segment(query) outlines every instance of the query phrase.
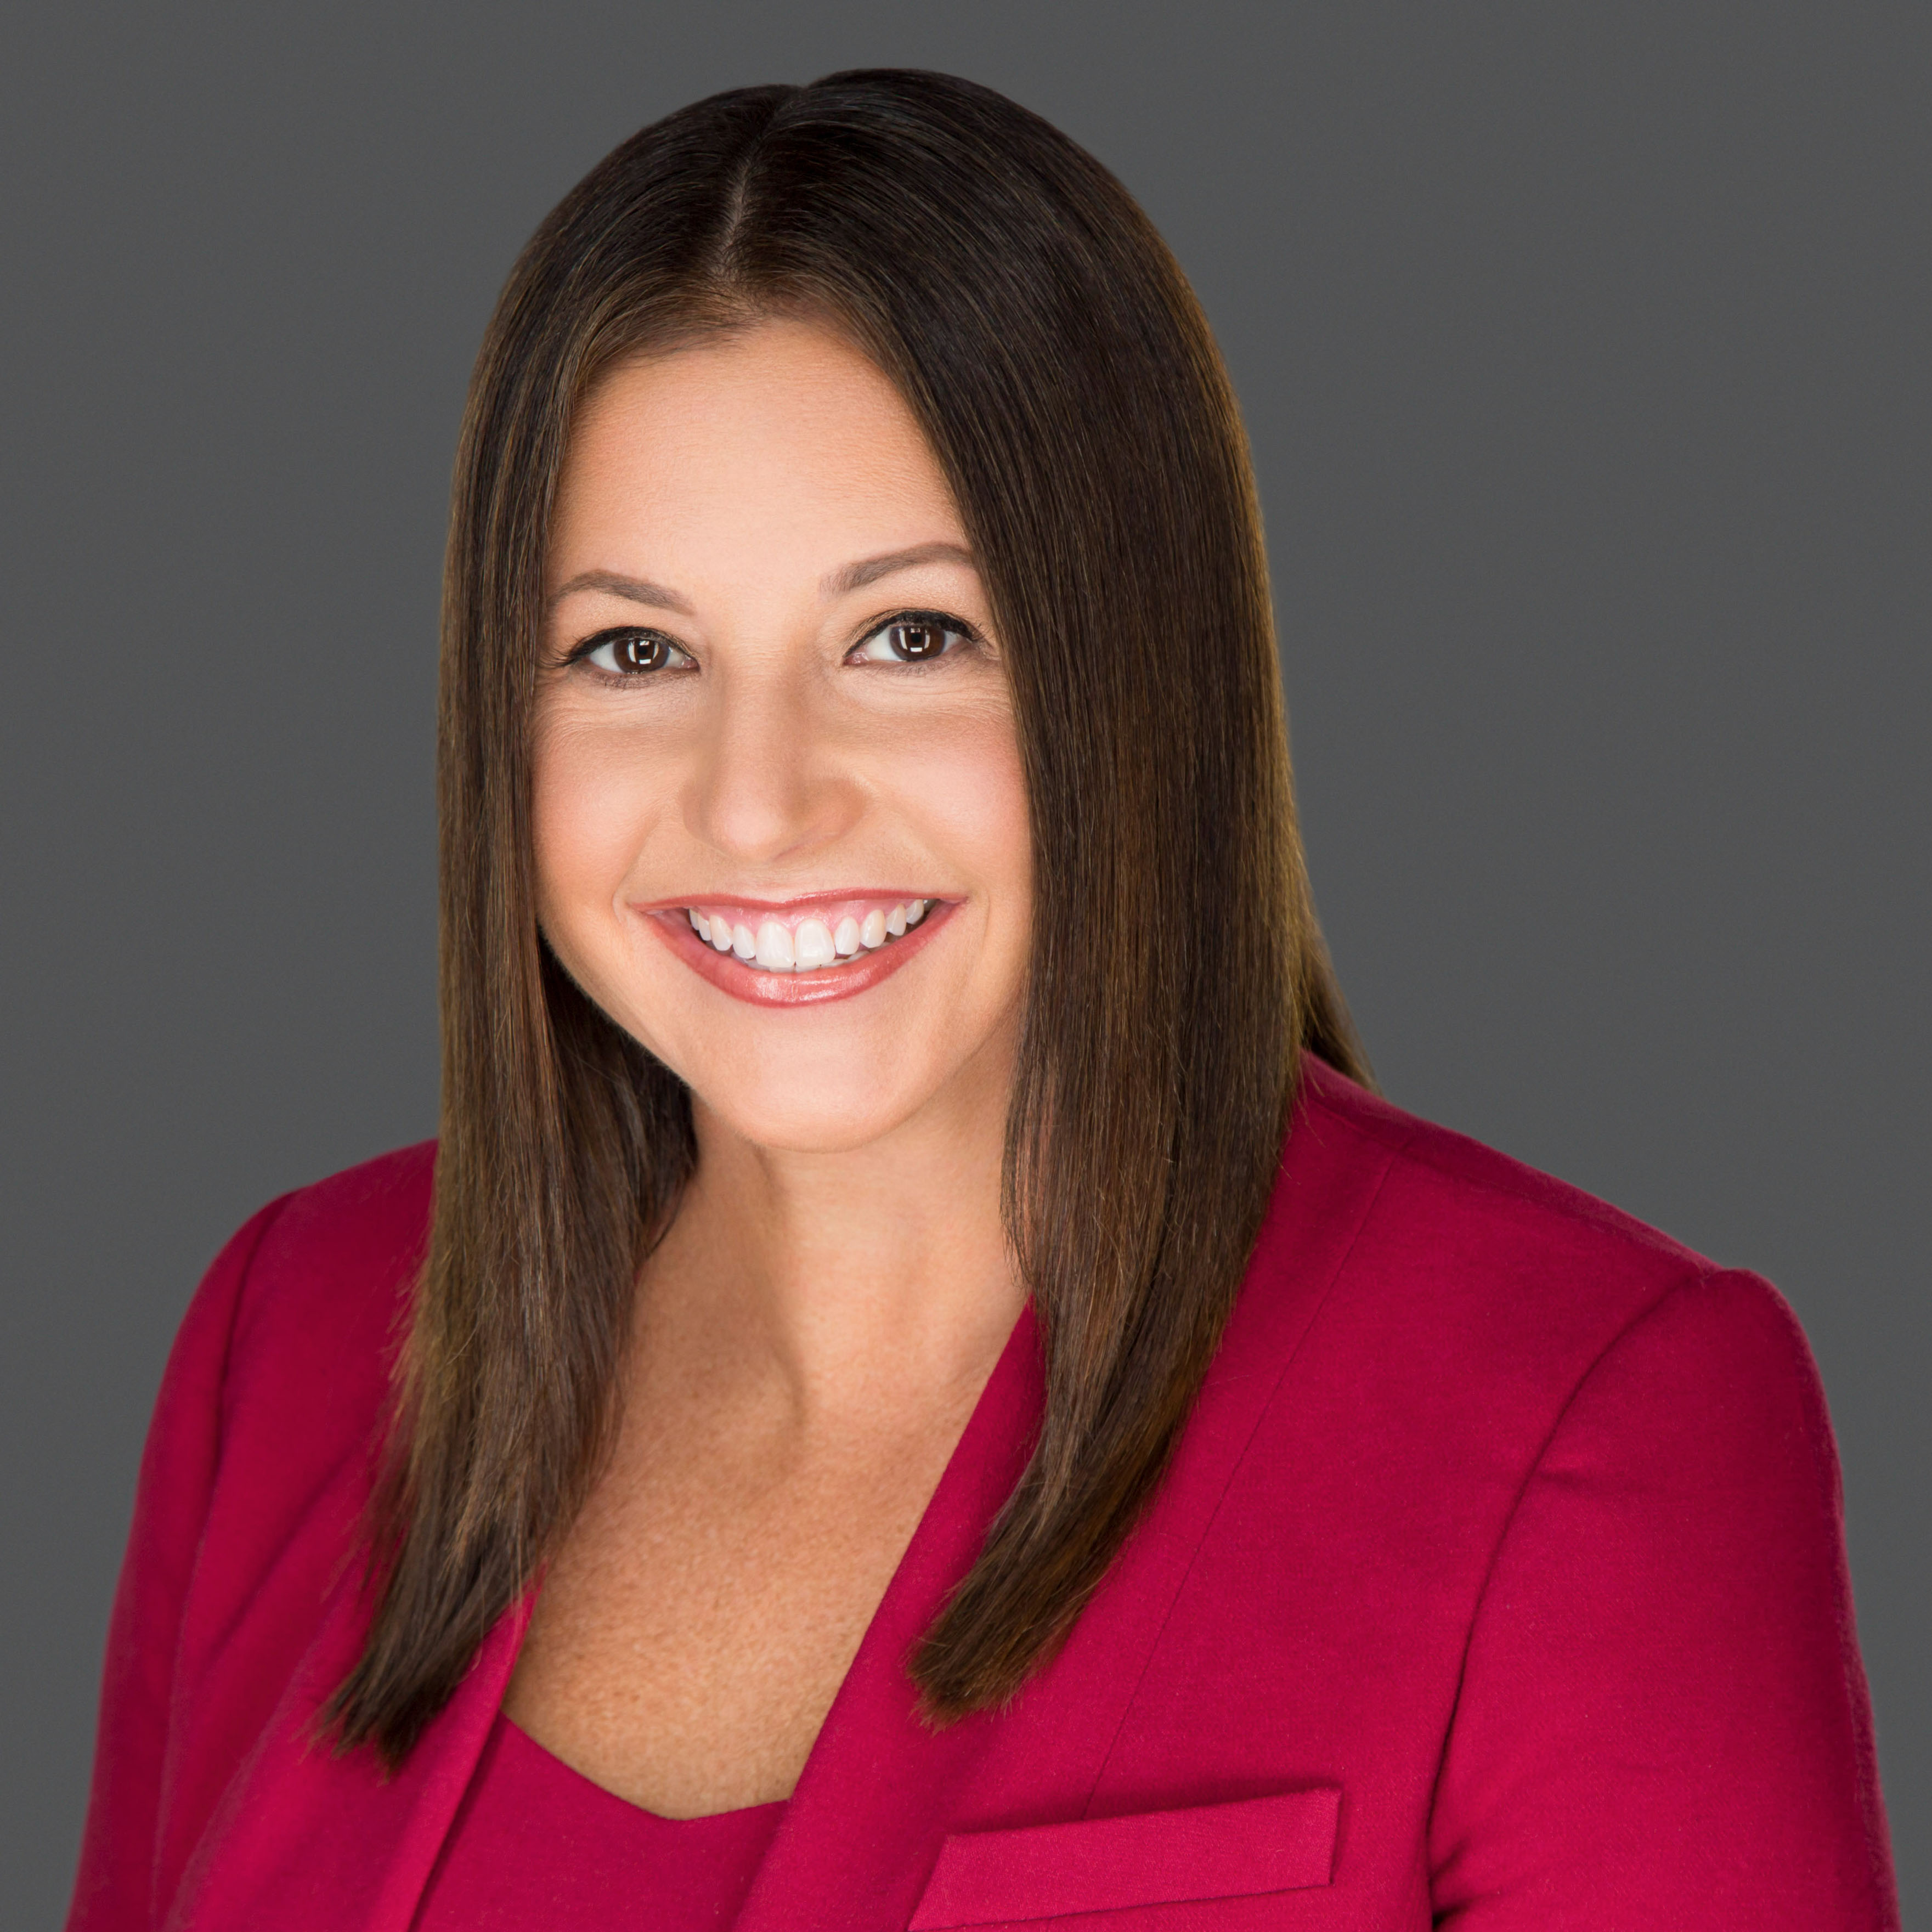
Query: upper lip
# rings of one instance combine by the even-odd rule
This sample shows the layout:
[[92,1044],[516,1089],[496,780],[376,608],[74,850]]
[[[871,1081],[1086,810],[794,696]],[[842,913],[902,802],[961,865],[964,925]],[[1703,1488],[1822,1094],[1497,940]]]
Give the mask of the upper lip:
[[858,885],[778,899],[723,892],[700,892],[633,904],[633,910],[640,914],[716,908],[770,914],[782,918],[856,900],[875,901],[884,905],[914,898],[924,898],[929,905],[941,903],[940,896],[926,891]]

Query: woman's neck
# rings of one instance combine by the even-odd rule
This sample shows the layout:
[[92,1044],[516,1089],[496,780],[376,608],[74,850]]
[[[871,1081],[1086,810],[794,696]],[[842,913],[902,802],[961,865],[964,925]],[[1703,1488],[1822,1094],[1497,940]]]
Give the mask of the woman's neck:
[[700,1106],[696,1112],[698,1164],[674,1223],[645,1270],[639,1301],[638,1340],[643,1355],[716,1378],[721,1396],[748,1400],[804,1429],[926,1410],[951,1394],[970,1400],[990,1371],[1025,1298],[1001,1224],[1000,1180],[1010,1058],[989,1078],[964,1071],[935,1104],[878,1142],[852,1150],[805,1152],[758,1147],[732,1132]]

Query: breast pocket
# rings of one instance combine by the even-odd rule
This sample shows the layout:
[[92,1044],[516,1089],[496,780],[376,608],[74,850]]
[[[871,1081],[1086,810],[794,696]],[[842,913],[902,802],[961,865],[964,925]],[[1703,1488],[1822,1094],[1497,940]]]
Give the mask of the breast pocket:
[[1328,1885],[1331,1879],[1340,1798],[1340,1789],[1322,1786],[1238,1802],[948,1836],[910,1923],[909,1932],[952,1932],[952,1928],[1013,1926],[1059,1916],[1262,1895]]

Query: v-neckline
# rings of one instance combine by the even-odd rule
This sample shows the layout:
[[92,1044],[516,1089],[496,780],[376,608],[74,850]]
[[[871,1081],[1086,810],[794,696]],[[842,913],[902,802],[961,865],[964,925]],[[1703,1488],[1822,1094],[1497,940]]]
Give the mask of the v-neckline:
[[[1030,1300],[1024,1302],[870,1616],[795,1779],[791,1793],[756,1804],[728,1808],[728,1812],[787,1804],[806,1779],[855,1676],[876,1652],[875,1634],[884,1624],[898,1616],[905,1594],[930,1568],[930,1547],[936,1538],[946,1542],[948,1562],[966,1522],[959,1518],[962,1488],[979,1489],[968,1475],[992,1454],[997,1462],[1012,1463],[990,1509],[978,1496],[965,1504],[967,1518],[977,1517],[977,1535],[982,1537],[997,1508],[1019,1478],[1043,1406],[1044,1382],[1036,1320]],[[562,1759],[508,1715],[508,1696],[532,1622],[543,1581],[541,1573],[498,1628],[508,1640],[500,1666],[503,1673],[494,1715],[604,1796],[654,1817],[666,1816],[629,1798]],[[935,1616],[946,1594],[964,1576],[963,1569],[934,1596],[928,1587],[920,1600],[932,1599],[921,1619],[921,1629]],[[1004,1427],[1008,1448],[1022,1448],[1018,1460],[1000,1456],[996,1438]],[[727,1813],[708,1813],[668,1822],[696,1822]],[[1013,1424],[1023,1413],[1027,1419],[1016,1439]]]
[[752,1815],[777,1813],[789,1802],[788,1797],[681,1819],[661,1814],[611,1790],[552,1752],[500,1708],[495,1724],[513,1751],[526,1763],[541,1763],[545,1775],[556,1784],[568,1784],[580,1790],[588,1801],[598,1803],[612,1816],[634,1815],[642,1831],[661,1827],[667,1835],[676,1834],[682,1827],[724,1826],[723,1821],[748,1821]]
[[[992,1510],[986,1508],[988,1489],[998,1489],[994,1510],[1016,1485],[1032,1448],[1043,1404],[1044,1379],[1036,1322],[1030,1300],[1024,1304],[950,1454],[843,1676],[794,1786],[793,1796],[812,1778],[823,1745],[862,1670],[876,1663],[889,1631],[916,1617],[921,1634],[965,1573],[940,1580],[956,1562],[963,1540],[970,1537],[974,1552],[991,1524]],[[1016,1434],[1011,1425],[1024,1416],[1026,1426]],[[898,1661],[909,1666],[909,1652]]]
[[891,1773],[894,1762],[910,1747],[923,1759],[918,1784],[931,1784],[944,1761],[984,1748],[987,1713],[935,1730],[921,1715],[909,1667],[916,1644],[969,1570],[999,1509],[1013,1490],[1032,1451],[1044,1408],[1045,1382],[1038,1324],[1030,1302],[1024,1305],[956,1443],[823,1721],[735,1926],[735,1932],[796,1932],[802,1875],[812,1865],[830,1814],[855,1831],[866,1828],[860,1813],[874,1805],[889,1814],[903,1796]]

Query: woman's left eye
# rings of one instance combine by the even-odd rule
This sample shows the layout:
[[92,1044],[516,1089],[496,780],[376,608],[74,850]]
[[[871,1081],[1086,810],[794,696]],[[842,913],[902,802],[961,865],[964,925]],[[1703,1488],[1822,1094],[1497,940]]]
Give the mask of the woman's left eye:
[[878,626],[848,653],[848,662],[923,663],[946,656],[974,641],[974,634],[964,624],[936,613],[901,613]]
[[602,632],[583,641],[570,654],[571,662],[584,662],[608,674],[630,677],[689,666],[692,661],[682,649],[660,632],[621,627]]

